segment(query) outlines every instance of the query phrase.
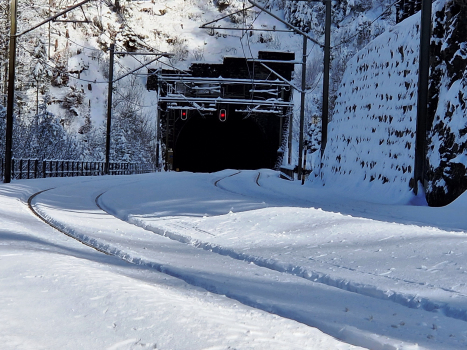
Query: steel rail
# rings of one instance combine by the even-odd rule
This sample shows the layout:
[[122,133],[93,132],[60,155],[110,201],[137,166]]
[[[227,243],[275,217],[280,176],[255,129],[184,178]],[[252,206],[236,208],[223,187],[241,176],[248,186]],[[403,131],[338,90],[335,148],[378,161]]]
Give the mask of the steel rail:
[[[43,190],[35,193],[29,197],[27,203],[28,203],[28,207],[36,217],[37,217],[46,224],[60,232],[84,245],[89,247],[97,251],[111,256],[116,256],[104,250],[94,246],[93,245],[82,240],[70,234],[52,222],[48,220],[35,209],[32,201],[40,194],[55,188],[48,188],[50,189]],[[104,193],[103,191],[96,199],[100,197]]]

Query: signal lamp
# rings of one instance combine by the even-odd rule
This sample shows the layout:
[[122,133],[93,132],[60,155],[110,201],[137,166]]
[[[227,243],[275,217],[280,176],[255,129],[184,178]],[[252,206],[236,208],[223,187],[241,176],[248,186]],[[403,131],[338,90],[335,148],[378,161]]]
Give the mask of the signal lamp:
[[221,122],[225,122],[227,118],[227,114],[225,109],[221,109],[219,113],[219,119]]

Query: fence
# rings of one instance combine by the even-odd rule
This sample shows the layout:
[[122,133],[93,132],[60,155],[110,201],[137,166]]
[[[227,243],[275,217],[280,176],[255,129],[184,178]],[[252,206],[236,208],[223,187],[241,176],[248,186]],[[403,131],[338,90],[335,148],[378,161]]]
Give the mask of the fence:
[[[29,179],[55,177],[95,176],[104,175],[105,166],[105,162],[90,162],[63,160],[49,160],[27,159],[12,159],[11,168],[11,179]],[[109,175],[124,175],[148,173],[156,171],[152,164],[146,164],[123,162],[109,162]],[[3,178],[5,166],[4,159],[1,159],[0,168],[0,178]]]

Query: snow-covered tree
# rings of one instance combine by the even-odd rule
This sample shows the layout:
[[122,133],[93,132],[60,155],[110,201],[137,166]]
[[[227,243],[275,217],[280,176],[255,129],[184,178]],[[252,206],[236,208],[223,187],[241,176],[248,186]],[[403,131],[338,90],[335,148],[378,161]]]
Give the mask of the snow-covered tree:
[[6,105],[7,80],[8,68],[8,55],[9,33],[9,22],[8,18],[9,14],[9,2],[5,1],[0,4],[0,84],[0,94],[1,98],[0,100],[0,104]]
[[[21,144],[20,140],[17,140],[17,147],[21,155],[14,155],[17,157],[45,159],[59,159],[76,160],[80,159],[81,153],[80,148],[76,141],[76,138],[69,134],[64,130],[63,126],[55,115],[47,110],[48,97],[46,96],[43,103],[39,104],[39,112],[30,123],[29,125],[21,125],[25,130],[23,133],[23,139],[29,141],[24,146],[22,150],[20,148]],[[16,132],[17,136],[20,133]]]
[[143,86],[136,76],[131,75],[118,83],[115,91],[112,126],[112,151],[114,156],[113,161],[153,162],[155,131],[155,125],[150,123],[150,119],[148,115],[144,113],[144,108],[142,96]]

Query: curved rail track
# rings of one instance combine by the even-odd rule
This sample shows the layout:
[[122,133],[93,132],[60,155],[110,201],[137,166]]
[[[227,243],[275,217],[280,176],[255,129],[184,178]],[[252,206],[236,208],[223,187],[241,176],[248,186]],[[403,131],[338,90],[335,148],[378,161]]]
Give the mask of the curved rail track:
[[[111,255],[110,253],[93,245],[74,236],[70,234],[65,230],[61,229],[58,225],[56,225],[38,212],[33,206],[32,202],[36,197],[42,193],[43,193],[51,190],[55,188],[51,188],[39,191],[30,196],[27,201],[29,209],[33,212],[33,214],[46,224],[53,228],[69,237],[74,239],[79,242],[95,250],[107,255]],[[102,195],[102,192],[96,199]]]
[[[28,198],[27,203],[28,207],[34,215],[46,224],[63,234],[99,252],[109,255],[117,256],[104,249],[102,249],[68,232],[43,215],[34,207],[33,202],[40,194],[55,189],[54,187],[39,191],[33,194]],[[247,195],[240,193],[226,189],[219,184],[223,180],[240,174],[243,171],[236,171],[238,172],[221,177],[214,182],[214,186],[224,191],[238,195],[245,196]],[[210,232],[196,228],[190,225],[183,225],[179,223],[171,223],[172,226],[184,229],[192,229],[215,237],[215,235]],[[113,215],[103,208],[99,202],[99,199],[109,190],[106,190],[97,195],[94,201],[97,207],[108,215],[118,218]],[[261,173],[259,172],[255,179],[255,183],[260,187],[259,180]],[[184,244],[180,239],[175,238],[170,235],[165,235],[168,237]],[[163,218],[157,221],[172,221],[175,220],[171,218],[167,219]],[[205,250],[212,250],[212,248],[205,248]],[[202,248],[199,244],[194,246]],[[126,261],[132,263],[131,261],[123,258]],[[125,222],[124,220],[118,219],[120,220]],[[221,254],[224,255],[228,254]]]
[[[340,283],[338,279],[334,279],[329,275],[323,273],[298,266],[283,266],[279,271],[275,261],[272,261],[266,257],[258,256],[235,251],[210,242],[196,240],[187,235],[177,233],[177,230],[183,229],[194,230],[213,236],[217,236],[210,232],[196,228],[188,223],[177,221],[177,219],[162,219],[159,221],[164,221],[164,228],[151,230],[146,227],[133,223],[129,223],[147,231],[169,238],[182,244],[188,244],[194,247],[206,251],[249,263],[253,263],[259,267],[274,271],[283,273],[319,283],[336,287],[343,290],[351,291],[352,286]],[[112,248],[108,249],[102,248],[93,243],[93,239],[86,240],[72,234],[63,229],[48,218],[40,213],[34,206],[33,202],[37,197],[43,193],[54,189],[54,187],[35,193],[28,198],[28,205],[31,211],[39,218],[48,225],[62,233],[99,252],[117,257],[127,262],[146,266],[165,273],[172,274],[164,269],[161,264],[146,262],[141,259],[130,259],[124,251]],[[412,281],[390,276],[382,276],[371,273],[355,270],[348,267],[333,263],[309,258],[317,263],[340,269],[348,269],[357,274],[368,275],[393,281],[397,283],[409,285],[418,284],[417,282]],[[378,299],[382,299],[389,300],[402,305],[407,306],[404,301],[408,298],[402,299],[398,298],[398,292],[393,295],[382,295],[380,291],[376,291],[372,288],[363,288],[362,286],[357,294],[368,296]],[[221,181],[234,176],[239,175],[241,171],[221,177],[214,182],[214,186],[228,192],[243,196],[248,196],[245,194],[232,191],[220,185]],[[104,209],[99,200],[106,192],[105,190],[95,197],[94,201],[96,206],[105,213],[110,216],[115,217]],[[422,308],[427,310],[434,306],[429,300],[425,300]],[[254,180],[256,185],[261,187],[259,180],[261,176],[260,171]],[[435,287],[433,286],[426,286],[429,288]],[[169,230],[171,226],[173,230]]]

